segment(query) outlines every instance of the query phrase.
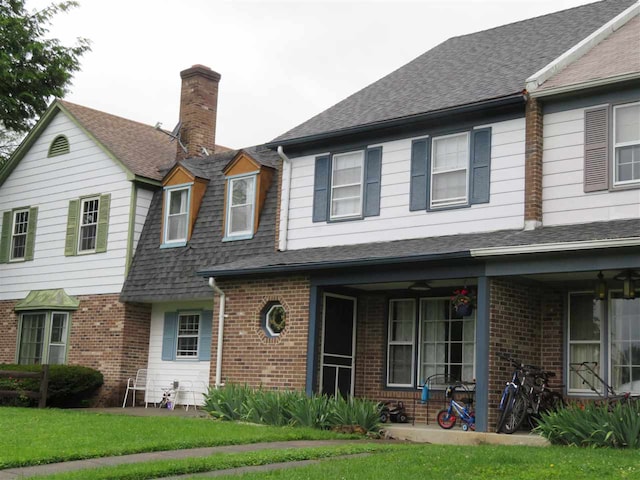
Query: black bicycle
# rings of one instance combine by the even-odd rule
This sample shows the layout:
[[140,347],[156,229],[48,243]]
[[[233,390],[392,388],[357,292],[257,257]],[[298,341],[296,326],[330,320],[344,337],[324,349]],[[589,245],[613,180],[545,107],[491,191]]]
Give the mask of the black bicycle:
[[550,389],[548,385],[549,379],[555,376],[554,372],[546,371],[537,366],[524,364],[508,353],[498,353],[499,357],[511,363],[514,368],[511,379],[506,385],[502,395],[499,407],[500,413],[495,431],[510,434],[518,430],[525,420],[528,420],[531,427],[535,426],[542,413],[556,410],[563,407],[565,403],[561,394]]

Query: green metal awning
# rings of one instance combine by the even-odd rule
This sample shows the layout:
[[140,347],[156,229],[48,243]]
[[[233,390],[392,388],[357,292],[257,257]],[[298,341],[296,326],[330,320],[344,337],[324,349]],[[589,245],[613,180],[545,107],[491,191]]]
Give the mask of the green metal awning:
[[17,303],[14,311],[39,310],[77,310],[79,306],[79,301],[77,298],[70,296],[62,289],[53,289],[49,290],[33,290],[22,300]]

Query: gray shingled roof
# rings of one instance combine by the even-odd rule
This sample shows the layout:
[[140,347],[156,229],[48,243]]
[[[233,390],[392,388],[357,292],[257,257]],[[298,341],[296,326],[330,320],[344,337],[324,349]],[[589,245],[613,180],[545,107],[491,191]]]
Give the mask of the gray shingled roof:
[[[154,195],[129,274],[121,294],[121,301],[142,302],[205,298],[211,298],[212,293],[205,279],[195,273],[205,265],[229,263],[244,257],[262,255],[275,251],[275,223],[277,195],[277,175],[270,186],[261,214],[258,231],[253,239],[223,242],[224,188],[224,176],[221,171],[239,151],[227,151],[202,159],[190,159],[182,162],[190,169],[197,170],[202,178],[210,178],[209,184],[201,205],[191,239],[186,247],[161,249],[162,199],[161,190]],[[277,165],[278,158],[276,153],[260,146],[243,149],[261,164],[269,166]]]
[[269,143],[274,143],[334,132],[352,127],[367,125],[513,95],[524,89],[526,79],[632,4],[634,0],[607,0],[467,35],[451,38],[398,69],[275,139]]
[[340,265],[354,265],[360,263],[381,264],[443,259],[449,256],[469,257],[472,249],[578,242],[632,238],[640,240],[640,219],[627,220],[547,227],[534,230],[509,230],[471,234],[466,234],[351,245],[272,252],[223,264],[209,263],[209,267],[200,268],[200,274],[208,276],[233,276],[272,271],[316,270],[336,267]]

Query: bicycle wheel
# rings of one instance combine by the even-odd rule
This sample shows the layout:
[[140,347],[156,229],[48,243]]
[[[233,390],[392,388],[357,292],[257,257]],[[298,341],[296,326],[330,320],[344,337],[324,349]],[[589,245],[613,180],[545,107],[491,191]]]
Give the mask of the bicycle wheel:
[[457,418],[452,412],[450,415],[447,409],[443,409],[437,412],[436,419],[438,424],[441,428],[446,429],[451,429],[455,425]]
[[565,402],[561,394],[557,392],[553,391],[544,391],[541,397],[540,402],[539,413],[551,412],[565,407]]
[[505,417],[504,422],[500,431],[506,434],[511,434],[518,430],[520,426],[525,419],[527,411],[527,401],[521,390],[517,392],[509,392],[513,400],[508,402],[505,408]]
[[506,420],[507,416],[507,411],[510,410],[510,405],[512,404],[514,391],[510,387],[506,387],[501,399],[499,416],[496,425],[496,432],[500,433]]

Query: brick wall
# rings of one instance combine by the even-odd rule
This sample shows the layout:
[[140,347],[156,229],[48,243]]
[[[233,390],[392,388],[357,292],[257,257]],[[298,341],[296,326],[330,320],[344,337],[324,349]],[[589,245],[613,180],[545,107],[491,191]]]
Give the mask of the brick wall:
[[489,430],[493,428],[497,419],[498,411],[497,407],[506,381],[510,380],[513,369],[509,363],[496,357],[497,352],[509,352],[524,363],[537,365],[545,369],[555,371],[559,379],[562,371],[563,317],[562,295],[549,290],[526,283],[520,283],[511,279],[492,279],[490,290],[490,333],[489,366]]
[[538,100],[530,97],[527,102],[525,111],[526,129],[525,160],[525,221],[540,226],[542,222],[542,165],[543,143],[543,120],[542,107]]
[[[306,383],[306,367],[309,315],[309,278],[304,276],[285,277],[236,281],[220,281],[219,286],[225,293],[226,297],[224,341],[222,367],[222,381],[249,385],[256,387],[304,390]],[[261,310],[271,301],[279,301],[286,309],[286,327],[277,338],[269,338],[264,332],[261,326]],[[214,301],[214,320],[212,344],[212,363],[210,384],[215,383],[215,361],[217,353],[217,324],[219,300],[217,295]]]
[[[99,370],[104,375],[104,384],[97,397],[97,406],[117,406],[122,400],[127,378],[135,375],[136,369],[146,367],[148,355],[150,312],[149,307],[119,303],[118,295],[100,295],[78,296],[80,303],[78,310],[71,313],[71,324],[67,354],[67,364],[72,365],[81,365]],[[15,363],[16,352],[18,316],[13,309],[18,301],[2,301],[0,305],[0,326],[5,333],[0,340],[0,362]]]

